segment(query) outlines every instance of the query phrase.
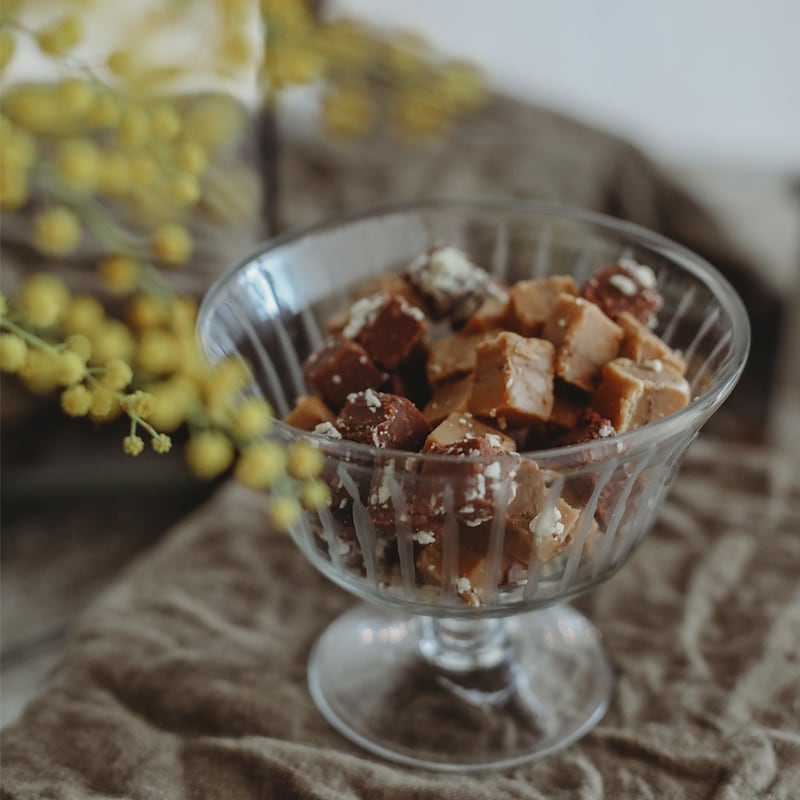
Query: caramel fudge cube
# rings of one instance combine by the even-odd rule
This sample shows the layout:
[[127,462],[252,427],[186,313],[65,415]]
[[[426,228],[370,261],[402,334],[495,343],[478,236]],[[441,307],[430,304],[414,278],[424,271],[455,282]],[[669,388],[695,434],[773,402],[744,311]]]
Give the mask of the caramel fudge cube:
[[413,357],[423,345],[426,329],[424,313],[399,296],[378,294],[357,301],[351,308],[349,321],[342,332],[343,336],[357,340],[377,364],[389,370],[393,370]]
[[509,325],[513,330],[527,337],[539,337],[559,295],[563,293],[578,295],[578,286],[570,276],[552,276],[545,278],[520,281],[511,287],[508,313]]
[[299,395],[296,399],[293,409],[282,420],[287,424],[306,431],[312,431],[319,425],[326,422],[335,423],[335,416],[324,402],[318,397],[314,395]]
[[553,405],[554,349],[551,343],[542,339],[526,338],[511,332],[503,332],[478,345],[472,392],[469,405],[471,412],[477,416],[495,420],[500,428],[521,426],[538,421],[545,421],[549,418]]
[[629,311],[623,311],[617,318],[617,324],[622,328],[624,335],[618,354],[641,364],[659,361],[677,371],[681,374],[685,374],[686,365],[682,355],[668,346],[662,339],[640,322]]
[[515,443],[512,438],[489,426],[476,419],[469,412],[461,413],[456,412],[449,415],[431,431],[423,447],[423,452],[427,452],[434,447],[444,447],[469,438],[483,438],[497,452],[509,453],[515,451]]
[[501,329],[505,327],[507,316],[509,312],[509,299],[507,294],[503,297],[487,296],[481,304],[467,321],[461,330],[464,334],[484,333]]
[[379,389],[389,377],[377,367],[361,345],[350,339],[339,337],[329,337],[320,349],[307,358],[303,365],[303,375],[309,386],[328,403],[332,409],[337,410],[343,406],[349,394],[367,389]]
[[542,473],[533,461],[522,461],[516,476],[516,493],[508,509],[505,533],[504,548],[509,557],[520,564],[527,565],[532,554],[538,560],[543,562],[551,560],[566,549],[581,514],[560,497],[551,508],[545,508],[547,491]]
[[[456,594],[469,605],[478,607],[486,600],[487,584],[491,581],[490,564],[485,548],[471,547],[469,543],[461,541],[458,548],[456,574],[454,580]],[[421,551],[416,563],[423,582],[440,587],[444,582],[443,549],[441,541],[437,540],[424,546]],[[501,575],[507,568],[507,558],[501,557]]]
[[607,418],[618,432],[628,431],[658,420],[685,407],[690,402],[690,388],[685,378],[679,372],[660,362],[643,365],[637,364],[629,358],[619,357],[604,365],[600,384],[594,396],[592,405],[599,414]]
[[421,413],[407,398],[387,393],[378,392],[369,389],[349,395],[337,419],[337,427],[344,438],[379,448],[407,450],[419,450],[430,431],[430,427]]
[[436,245],[413,262],[404,276],[423,300],[431,317],[438,320],[447,317],[456,323],[467,319],[477,308],[484,299],[489,282],[489,276],[487,272],[470,261],[462,251],[449,245]]
[[445,418],[454,413],[460,416],[468,412],[468,404],[472,389],[473,376],[469,374],[462,377],[437,383],[433,389],[432,397],[423,409],[423,414],[431,426],[438,426]]
[[427,376],[432,387],[439,382],[462,376],[473,371],[476,363],[476,349],[481,342],[490,338],[492,334],[481,333],[469,335],[459,334],[435,341],[431,344],[427,365]]
[[622,329],[612,321],[595,305],[587,300],[563,293],[556,299],[545,326],[544,336],[556,346],[555,371],[557,376],[568,383],[588,392],[595,388],[602,365],[617,356],[623,333]]
[[616,263],[596,272],[582,288],[582,296],[600,307],[605,314],[615,321],[622,312],[627,311],[645,326],[651,327],[655,324],[657,313],[663,304],[663,299],[656,289],[656,279],[652,269],[629,258],[625,258]]

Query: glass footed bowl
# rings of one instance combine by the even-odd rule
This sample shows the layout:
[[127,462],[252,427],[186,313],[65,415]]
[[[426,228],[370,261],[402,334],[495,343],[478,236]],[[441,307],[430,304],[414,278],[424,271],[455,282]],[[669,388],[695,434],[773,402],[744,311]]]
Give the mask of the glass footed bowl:
[[[746,360],[750,332],[744,307],[726,280],[703,259],[667,239],[625,222],[581,210],[510,201],[438,201],[376,209],[311,226],[276,238],[224,275],[209,292],[200,310],[197,333],[211,362],[237,356],[252,372],[251,392],[267,397],[280,418],[288,413],[296,396],[307,392],[300,364],[326,337],[326,320],[350,303],[349,291],[368,278],[402,270],[434,243],[447,242],[464,250],[474,262],[507,281],[570,273],[579,284],[596,270],[627,256],[653,268],[664,303],[655,332],[684,355],[693,399],[685,409],[642,428],[589,443],[489,459],[468,459],[394,451],[313,435],[278,422],[276,434],[287,441],[310,436],[322,447],[333,503],[318,514],[306,513],[291,534],[302,552],[330,580],[365,601],[334,621],[315,644],[308,666],[309,689],[322,715],[346,737],[382,757],[413,766],[455,771],[510,767],[553,753],[588,732],[607,712],[615,672],[598,630],[565,602],[610,577],[627,561],[652,524],[687,447],[734,386]],[[477,503],[484,512],[479,521],[463,512]]]

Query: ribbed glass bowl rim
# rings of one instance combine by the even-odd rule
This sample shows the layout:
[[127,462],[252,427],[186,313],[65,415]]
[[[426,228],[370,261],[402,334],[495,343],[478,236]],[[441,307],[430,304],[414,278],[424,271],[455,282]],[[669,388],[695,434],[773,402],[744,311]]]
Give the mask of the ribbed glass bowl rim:
[[[447,197],[372,205],[366,208],[330,216],[316,222],[288,230],[262,243],[220,276],[210,287],[203,299],[198,314],[196,328],[201,347],[215,309],[231,283],[256,260],[288,244],[341,226],[371,219],[437,210],[504,212],[575,221],[626,237],[633,243],[659,251],[676,266],[691,274],[709,289],[731,320],[731,345],[728,355],[718,369],[711,385],[683,409],[645,426],[607,438],[566,446],[527,451],[517,454],[538,462],[570,461],[601,452],[618,454],[616,443],[628,454],[659,441],[665,441],[678,432],[698,428],[724,401],[736,385],[746,362],[750,345],[750,323],[744,304],[726,278],[706,260],[691,250],[664,236],[639,225],[599,212],[554,202],[495,197],[459,199]],[[326,455],[335,457],[340,454],[349,462],[356,456],[366,462],[376,459],[412,457],[426,461],[463,463],[463,457],[386,449],[347,440],[338,440],[320,436]],[[310,436],[308,432],[276,420],[276,428],[300,436]],[[472,460],[490,462],[511,456],[479,456]],[[599,466],[602,457],[593,463]]]

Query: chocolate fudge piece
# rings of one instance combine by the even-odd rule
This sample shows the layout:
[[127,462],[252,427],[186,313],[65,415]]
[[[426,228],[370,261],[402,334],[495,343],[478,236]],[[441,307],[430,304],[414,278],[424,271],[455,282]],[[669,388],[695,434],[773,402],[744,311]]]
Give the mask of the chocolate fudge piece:
[[437,383],[433,389],[432,397],[423,409],[423,414],[428,422],[434,426],[438,425],[451,414],[455,413],[461,415],[468,413],[469,399],[471,395],[473,378],[472,374],[468,374],[463,377]]
[[406,398],[391,394],[367,390],[350,394],[337,419],[337,427],[344,438],[381,448],[418,451],[430,431],[430,427],[420,411]]
[[445,493],[448,487],[452,490],[453,505],[452,512],[456,520],[474,528],[494,517],[496,491],[513,477],[517,466],[517,459],[508,458],[502,442],[493,434],[467,436],[443,445],[429,439],[423,451],[428,455],[451,456],[455,459],[429,459],[422,464],[421,478],[413,505],[414,526],[427,528],[441,526],[449,511],[445,502]]
[[592,441],[598,439],[604,439],[616,435],[617,432],[609,419],[602,416],[593,409],[589,408],[582,410],[573,424],[561,435],[553,441],[553,446],[567,446]]
[[312,431],[319,425],[326,422],[335,423],[335,416],[320,398],[314,395],[299,395],[296,399],[293,409],[282,420],[287,424],[306,431]]
[[516,477],[516,493],[508,509],[505,533],[504,548],[509,557],[526,566],[532,554],[538,560],[544,562],[550,560],[565,550],[568,545],[580,515],[578,511],[560,497],[550,509],[545,508],[547,489],[542,479],[542,472],[534,462],[522,459]]
[[485,297],[489,283],[489,276],[487,272],[470,261],[463,252],[454,247],[446,245],[437,245],[411,263],[404,276],[423,300],[431,317],[438,320],[447,317],[456,325],[466,320],[480,305]]
[[615,320],[623,311],[627,311],[645,326],[651,327],[655,324],[657,313],[663,304],[663,299],[656,289],[656,280],[652,269],[631,259],[622,259],[617,263],[596,272],[582,288],[582,296],[600,307],[606,315]]
[[394,370],[420,353],[426,332],[425,315],[419,308],[411,305],[403,298],[397,295],[376,294],[356,301],[351,308],[349,320],[342,332],[343,336],[357,340],[377,364],[389,370]]
[[641,323],[630,312],[624,311],[617,318],[617,323],[622,329],[624,333],[619,352],[620,356],[627,357],[640,364],[644,364],[658,360],[666,364],[680,373],[685,375],[686,365],[681,354],[667,345],[662,339]]
[[388,379],[388,375],[378,368],[361,345],[351,339],[335,336],[327,339],[320,349],[311,354],[303,364],[303,374],[306,381],[334,410],[340,409],[346,401],[349,394],[367,389],[380,389]]
[[427,376],[431,385],[435,386],[438,382],[466,375],[474,370],[476,362],[476,350],[479,344],[491,337],[492,333],[463,334],[459,333],[433,342],[430,349],[427,365]]
[[560,294],[565,293],[578,295],[578,286],[570,276],[552,276],[545,278],[520,281],[511,287],[508,315],[510,328],[524,336],[531,337],[540,335],[555,303]]
[[553,343],[556,348],[555,365],[555,374],[568,383],[588,392],[594,390],[602,365],[617,356],[624,331],[606,316],[598,306],[586,300],[567,293],[561,293],[554,303],[544,328],[544,337]]
[[477,416],[495,420],[500,428],[523,426],[532,422],[545,421],[549,418],[553,405],[554,347],[550,342],[541,339],[527,338],[511,332],[503,332],[479,345],[476,351],[477,356],[472,393],[470,399],[470,411]]
[[603,365],[601,382],[593,398],[593,406],[599,414],[607,418],[618,432],[628,431],[658,420],[685,407],[690,402],[690,388],[685,378],[677,371],[659,361],[646,364],[638,364],[627,358],[619,357]]
[[[367,499],[366,508],[372,522],[377,529],[385,529],[396,530],[398,512],[395,508],[392,488],[394,483],[401,493],[405,493],[405,488],[402,479],[404,473],[416,469],[416,464],[413,459],[392,457],[380,463],[376,464]],[[406,496],[406,521],[408,521],[408,507],[412,499]]]

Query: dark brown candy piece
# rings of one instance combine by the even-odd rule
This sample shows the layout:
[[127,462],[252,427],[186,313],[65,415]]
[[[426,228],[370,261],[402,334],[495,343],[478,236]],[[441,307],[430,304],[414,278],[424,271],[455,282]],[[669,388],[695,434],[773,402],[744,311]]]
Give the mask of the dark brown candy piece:
[[361,344],[376,363],[389,370],[394,370],[411,359],[425,353],[424,340],[426,332],[425,315],[419,308],[411,305],[403,298],[397,295],[387,295],[378,294],[359,300],[352,306],[349,320],[342,334],[355,339]]
[[[408,496],[409,489],[408,474],[416,470],[419,463],[412,458],[389,457],[382,463],[376,464],[366,504],[367,511],[373,524],[380,529],[396,530],[399,515],[403,514],[404,518],[402,522],[408,523],[410,519],[409,509],[413,499]],[[395,504],[397,498],[402,508],[397,508]]]
[[567,446],[615,436],[616,432],[610,420],[602,416],[592,409],[588,408],[581,411],[574,425],[560,436],[554,440],[553,446]]
[[622,259],[617,263],[609,266],[598,271],[587,281],[582,290],[583,297],[599,306],[608,317],[615,320],[623,312],[627,311],[641,323],[652,328],[656,321],[656,316],[663,303],[663,299],[656,289],[656,279],[651,269],[630,259]]
[[367,389],[379,389],[389,377],[377,367],[362,345],[350,339],[336,336],[328,338],[320,349],[307,358],[303,365],[303,374],[306,381],[333,409],[338,410],[344,405],[349,394]]
[[391,394],[367,390],[349,395],[337,420],[337,426],[344,438],[379,448],[395,449],[415,451],[419,449],[430,431],[430,427],[420,411],[406,398]]
[[[449,486],[452,490],[453,512],[457,520],[473,527],[491,520],[494,514],[496,490],[513,476],[517,463],[516,459],[502,458],[507,452],[498,436],[490,434],[467,436],[444,445],[429,439],[424,450],[427,455],[450,456],[456,459],[426,460],[422,467],[419,489],[414,508],[417,521],[424,520],[424,524],[430,524],[431,519],[440,519],[448,514],[444,493]],[[499,457],[495,460],[490,460],[486,457]]]
[[476,311],[485,298],[489,282],[489,276],[487,272],[470,261],[463,252],[452,246],[440,245],[432,248],[413,262],[405,275],[406,280],[411,284],[423,300],[430,315],[435,319],[442,319],[448,317],[456,324],[464,321]]

